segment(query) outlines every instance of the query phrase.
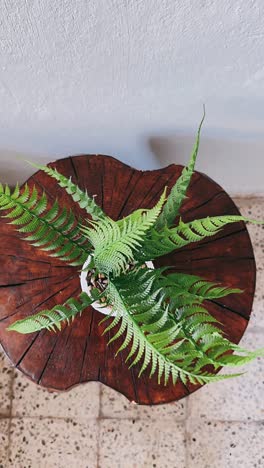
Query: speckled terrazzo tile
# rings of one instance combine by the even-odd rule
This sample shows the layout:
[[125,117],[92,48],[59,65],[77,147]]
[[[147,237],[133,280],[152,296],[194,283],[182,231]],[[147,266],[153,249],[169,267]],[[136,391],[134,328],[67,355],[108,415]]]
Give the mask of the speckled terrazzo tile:
[[37,416],[50,417],[62,417],[78,419],[86,419],[99,417],[99,392],[100,386],[97,382],[92,382],[81,385],[63,393],[51,392],[38,386],[29,380],[19,372],[16,371],[13,391],[14,395],[12,410],[12,416],[24,416],[33,417]]
[[99,466],[103,468],[152,468],[185,468],[185,451],[184,428],[184,424],[171,421],[170,424],[160,419],[156,422],[144,420],[131,420],[109,419],[100,421],[99,456]]
[[86,423],[82,424],[61,419],[36,419],[25,418],[21,419],[13,419],[11,427],[10,464],[10,468],[18,467],[35,468],[63,468],[67,467],[76,468],[96,468],[97,464],[97,446],[98,428],[96,420],[90,420]]
[[11,382],[13,374],[13,370],[10,364],[8,359],[5,355],[1,347],[0,348],[0,418],[2,417],[9,416],[10,411],[11,393]]
[[158,418],[167,419],[171,419],[181,421],[185,418],[185,398],[180,401],[161,405],[155,405],[151,406],[139,405],[132,403],[125,397],[109,387],[102,385],[101,396],[101,413],[102,417],[109,418],[132,419],[160,419]]
[[[248,229],[254,250],[257,268],[257,275],[256,290],[250,324],[256,327],[264,327],[264,226],[255,225],[248,223]],[[234,200],[243,215],[250,218],[255,219],[264,220],[264,198],[254,198],[250,199],[244,198],[235,198]]]
[[[238,420],[236,421],[264,420],[264,358],[262,357],[249,364],[243,369],[238,370],[245,370],[246,374],[240,377],[208,385],[188,397],[188,412],[190,417],[200,417],[201,419],[218,420]],[[247,332],[239,344],[250,350],[254,350],[258,348],[264,347],[264,331],[259,333],[251,332]]]
[[1,419],[0,422],[0,468],[6,468],[8,464],[8,438],[9,420],[7,419]]
[[264,466],[264,423],[257,422],[247,423],[209,422],[203,422],[200,420],[190,420],[188,423],[187,439],[188,449],[188,466],[198,468],[259,468]]

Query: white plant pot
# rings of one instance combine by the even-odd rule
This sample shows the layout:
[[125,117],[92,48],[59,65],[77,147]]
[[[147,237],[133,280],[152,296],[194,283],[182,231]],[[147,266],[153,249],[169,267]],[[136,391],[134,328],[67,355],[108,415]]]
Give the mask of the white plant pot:
[[[88,294],[89,297],[91,297],[91,286],[88,285],[87,278],[87,268],[89,265],[91,261],[91,256],[89,255],[87,259],[83,265],[80,277],[80,282],[82,291]],[[107,315],[111,314],[111,316],[115,316],[117,314],[111,312],[112,312],[112,308],[111,307],[102,305],[99,301],[95,301],[92,305],[93,308],[101,313],[105,315]],[[146,266],[151,269],[154,269],[154,263],[150,261],[146,261]]]

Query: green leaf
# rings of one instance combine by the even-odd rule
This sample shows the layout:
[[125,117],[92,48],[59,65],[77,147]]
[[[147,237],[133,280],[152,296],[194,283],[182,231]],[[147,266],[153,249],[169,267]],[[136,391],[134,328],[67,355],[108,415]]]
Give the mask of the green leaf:
[[193,242],[201,241],[218,233],[227,225],[233,223],[243,221],[255,224],[264,224],[264,222],[253,220],[237,215],[227,215],[223,216],[208,217],[185,223],[181,220],[178,226],[173,228],[164,228],[162,234],[152,229],[141,248],[138,256],[146,261],[150,260],[169,253],[176,249],[183,247]]
[[[109,342],[113,342],[124,335],[124,340],[117,353],[129,347],[130,349],[126,361],[130,360],[130,367],[140,362],[140,374],[150,367],[150,376],[156,374],[159,384],[163,378],[165,385],[171,377],[174,384],[180,379],[184,382],[190,381],[195,384],[199,384],[230,378],[230,375],[217,375],[200,370],[196,371],[197,361],[201,363],[202,367],[212,363],[216,369],[221,365],[215,360],[209,357],[199,344],[200,338],[203,331],[203,337],[213,330],[213,334],[226,343],[226,339],[221,336],[221,331],[209,324],[215,321],[206,311],[197,323],[197,328],[191,325],[187,328],[187,320],[183,316],[178,321],[176,315],[169,313],[167,304],[162,291],[156,289],[155,281],[160,273],[152,270],[139,268],[138,270],[122,275],[111,281],[106,292],[108,298],[108,302],[112,304],[116,316],[104,331],[109,331],[115,328],[115,333]],[[146,297],[143,293],[145,288],[149,288],[150,281],[154,276],[154,281],[151,282],[152,290]],[[190,315],[197,317],[197,306]],[[141,295],[137,292],[141,290]]]
[[36,247],[48,252],[50,256],[55,256],[71,265],[82,265],[85,261],[90,251],[90,246],[88,241],[81,233],[73,213],[65,208],[60,209],[56,200],[49,210],[47,207],[47,198],[44,192],[39,194],[35,186],[30,190],[27,184],[21,189],[17,186],[12,194],[9,187],[0,185],[0,211],[6,212],[2,216],[10,220],[9,222],[15,226],[18,232],[25,235],[24,239]]
[[77,314],[81,314],[84,310],[93,303],[95,299],[90,298],[86,293],[81,293],[78,299],[71,298],[62,305],[56,305],[50,310],[43,310],[33,315],[17,321],[10,325],[7,329],[9,331],[15,331],[22,334],[26,334],[36,332],[44,329],[56,331],[56,330],[61,330],[62,323],[66,321],[69,323],[74,320]]
[[66,177],[57,171],[57,169],[52,169],[51,167],[40,165],[27,161],[33,166],[41,170],[57,181],[60,187],[64,188],[65,190],[72,198],[81,208],[86,210],[87,213],[91,215],[94,220],[104,219],[106,216],[104,212],[100,206],[96,204],[93,197],[90,197],[87,192],[80,189],[77,185],[72,182],[71,178]]
[[146,232],[153,226],[160,212],[165,199],[166,188],[158,203],[152,209],[138,210],[116,223],[110,217],[97,222],[92,222],[92,228],[83,227],[82,231],[87,237],[94,247],[94,262],[99,271],[116,276],[125,270],[126,266],[134,260],[134,254],[142,244],[144,240]]
[[199,148],[201,128],[205,117],[205,108],[204,111],[203,116],[199,126],[196,139],[189,162],[187,166],[183,168],[181,176],[179,177],[174,186],[173,186],[161,213],[160,214],[157,220],[155,228],[160,232],[164,226],[170,227],[174,223],[175,219],[179,214],[180,209],[183,201],[186,197],[186,193],[190,183],[192,176],[194,172],[195,164]]
[[[206,366],[210,365],[216,370],[225,365],[238,366],[254,359],[257,355],[261,355],[262,351],[249,352],[232,343],[224,337],[216,319],[210,315],[206,309],[198,303],[171,310],[169,306],[169,299],[161,286],[161,280],[163,269],[154,270],[138,268],[111,281],[107,290],[108,302],[112,304],[116,316],[105,331],[109,331],[115,328],[115,332],[110,341],[114,342],[117,338],[124,337],[124,341],[118,351],[130,348],[126,361],[130,361],[132,366],[140,362],[140,374],[150,367],[150,376],[157,374],[159,384],[163,377],[165,385],[169,378],[175,383],[180,379],[185,383],[202,384],[233,377],[241,374],[216,375],[207,371]],[[197,282],[197,277],[186,278],[186,284],[195,286]],[[208,293],[215,288],[212,283]],[[148,294],[143,293],[148,289]],[[183,275],[179,276],[183,281]],[[217,290],[214,294],[220,294]],[[229,354],[235,352],[240,354]]]
[[165,276],[160,276],[160,287],[163,287],[166,297],[172,302],[175,307],[180,307],[190,305],[194,303],[200,303],[206,300],[218,299],[226,296],[230,294],[242,293],[241,289],[224,287],[217,283],[209,282],[198,276],[179,273],[172,273]]

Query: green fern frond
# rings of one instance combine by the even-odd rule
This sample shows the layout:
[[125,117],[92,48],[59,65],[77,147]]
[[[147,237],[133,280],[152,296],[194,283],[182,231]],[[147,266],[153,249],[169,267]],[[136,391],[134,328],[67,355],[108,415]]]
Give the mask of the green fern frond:
[[91,305],[95,299],[90,297],[85,293],[81,293],[78,299],[71,298],[62,305],[57,305],[50,310],[43,310],[33,315],[17,321],[10,325],[7,329],[9,331],[15,331],[22,334],[26,334],[36,332],[44,329],[56,331],[56,330],[61,330],[61,326],[63,322],[67,322],[69,324],[77,315],[82,313],[84,309]]
[[106,216],[104,212],[100,206],[96,204],[93,197],[90,197],[87,192],[80,189],[77,185],[72,182],[71,178],[66,177],[57,171],[57,169],[53,169],[50,167],[36,164],[28,161],[32,166],[36,167],[44,172],[57,181],[60,187],[64,188],[65,190],[80,207],[80,208],[85,209],[87,213],[91,215],[94,220],[104,219]]
[[182,173],[172,188],[170,193],[164,206],[162,211],[159,216],[155,227],[159,232],[164,226],[170,227],[174,223],[175,219],[179,214],[179,211],[183,201],[186,197],[186,193],[190,183],[194,170],[197,156],[199,148],[201,128],[205,117],[205,107],[203,116],[199,126],[196,139],[188,165],[183,168]]
[[[182,314],[180,319],[170,312],[162,290],[157,291],[155,283],[157,272],[146,269],[138,269],[138,270],[119,277],[110,282],[107,293],[110,302],[113,306],[116,316],[105,331],[109,331],[118,327],[110,341],[112,342],[124,334],[124,341],[117,353],[129,347],[130,351],[125,361],[131,360],[130,367],[140,362],[140,375],[149,367],[151,376],[156,373],[160,384],[162,377],[166,385],[171,376],[174,385],[179,378],[185,383],[189,381],[195,384],[202,384],[232,377],[240,374],[224,375],[216,375],[206,371],[202,368],[210,364],[217,370],[222,364],[221,360],[211,357],[207,353],[208,349],[204,350],[200,342],[210,336],[213,344],[215,339],[225,344],[227,350],[234,349],[234,344],[227,345],[229,341],[222,337],[220,329],[211,325],[211,322],[218,322],[203,308],[203,315],[197,310],[197,306],[193,306],[193,310],[189,309],[189,320]],[[152,289],[147,297],[138,293],[139,289],[149,288],[150,280],[154,277]],[[244,359],[252,358],[248,355]],[[240,357],[241,362],[244,357]]]
[[0,184],[0,211],[6,211],[7,213],[1,216],[11,220],[10,224],[14,225],[17,231],[25,235],[24,239],[29,242],[34,246],[48,252],[49,256],[57,257],[71,265],[82,265],[89,254],[90,248],[86,238],[81,234],[73,213],[64,208],[60,209],[56,200],[50,209],[47,208],[47,198],[44,192],[39,194],[35,186],[30,190],[27,184],[21,190],[17,184],[12,194],[9,187]]
[[98,270],[107,274],[111,273],[115,276],[119,275],[134,258],[134,253],[139,249],[143,242],[146,233],[154,224],[160,212],[165,199],[166,189],[165,189],[158,203],[152,209],[146,210],[138,210],[117,223],[111,219],[107,218],[97,222],[92,222],[92,228],[83,227],[82,230],[94,247],[94,262]]
[[160,275],[159,282],[160,286],[164,288],[167,299],[170,299],[170,303],[174,307],[180,307],[190,305],[194,303],[200,303],[206,300],[218,299],[226,296],[230,294],[241,293],[242,290],[235,288],[230,288],[221,286],[217,283],[210,282],[203,279],[198,276],[191,275],[180,273],[172,273],[165,276]]
[[139,252],[140,257],[145,259],[145,261],[154,259],[155,258],[169,253],[176,249],[183,247],[193,242],[201,241],[218,233],[227,225],[233,223],[243,221],[255,224],[264,224],[264,221],[256,221],[237,215],[227,215],[223,216],[208,217],[185,223],[181,219],[178,226],[174,228],[164,228],[162,233],[157,232],[156,230],[152,229]]
[[[206,366],[213,366],[216,371],[225,366],[235,367],[236,366],[241,366],[253,360],[258,356],[263,355],[263,350],[258,350],[255,352],[250,352],[229,341],[224,335],[223,331],[219,328],[211,324],[213,323],[218,324],[217,320],[209,314],[207,310],[202,306],[198,304],[191,305],[182,307],[181,309],[176,309],[175,315],[175,319],[181,321],[182,325],[181,335],[182,341],[179,347],[177,348],[178,358],[183,355],[189,360],[189,364],[195,373],[199,373]],[[229,354],[235,352],[241,354]]]

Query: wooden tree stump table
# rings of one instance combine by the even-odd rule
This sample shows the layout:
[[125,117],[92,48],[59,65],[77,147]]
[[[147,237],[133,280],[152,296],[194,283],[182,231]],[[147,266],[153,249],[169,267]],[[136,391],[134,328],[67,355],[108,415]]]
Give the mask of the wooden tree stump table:
[[[0,259],[1,263],[0,278],[1,291],[0,306],[0,342],[14,365],[35,382],[52,390],[65,391],[76,385],[90,381],[100,381],[125,395],[129,400],[142,404],[157,404],[179,399],[196,390],[198,386],[178,382],[174,387],[170,381],[166,387],[157,384],[156,377],[149,379],[147,372],[138,378],[138,367],[129,369],[125,362],[127,351],[123,351],[115,358],[115,351],[120,347],[120,340],[107,346],[109,335],[102,336],[104,325],[98,324],[103,316],[90,307],[69,326],[63,327],[62,333],[55,333],[44,330],[30,335],[21,335],[14,332],[7,332],[6,328],[11,322],[46,308],[51,308],[57,303],[63,303],[71,296],[80,293],[80,268],[72,267],[31,246],[2,217],[0,227]],[[207,308],[222,324],[228,338],[238,343],[246,329],[250,315],[255,287],[255,263],[252,247],[245,224],[242,222],[226,226],[222,232],[197,244],[191,244],[155,261],[156,266],[173,265],[176,271],[199,275],[209,280],[244,290],[244,294],[234,295],[207,302]],[[50,165],[72,180],[91,195],[96,195],[96,201],[115,220],[127,215],[139,207],[150,208],[156,203],[165,185],[170,189],[181,173],[183,166],[171,165],[163,169],[143,172],[132,168],[111,157],[99,155],[83,155],[59,160]],[[233,202],[220,186],[203,174],[196,172],[193,177],[181,211],[183,220],[187,221],[212,215],[239,214],[238,210]],[[45,190],[51,202],[57,197],[61,206],[72,208],[76,216],[85,215],[66,193],[47,175],[39,171],[28,180],[29,186],[36,185],[39,190]]]

